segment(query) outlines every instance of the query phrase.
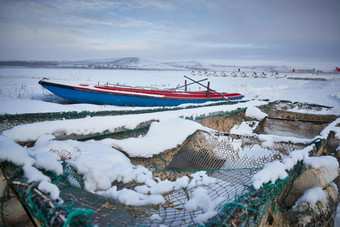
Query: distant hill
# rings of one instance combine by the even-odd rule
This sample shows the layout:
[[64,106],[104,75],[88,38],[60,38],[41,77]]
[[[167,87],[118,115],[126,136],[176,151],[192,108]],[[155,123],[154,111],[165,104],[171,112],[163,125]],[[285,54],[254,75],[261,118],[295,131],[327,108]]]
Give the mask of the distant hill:
[[[134,57],[126,57],[124,58],[93,59],[77,61],[19,61],[21,60],[13,61],[0,61],[0,67],[8,66],[13,67],[23,67],[46,68],[69,68],[92,69],[119,69],[142,70],[184,70],[199,71],[197,70],[212,72],[212,71],[219,72],[223,71],[226,72],[236,72],[240,69],[241,72],[262,72],[273,73],[277,72],[284,73],[292,72],[292,67],[283,65],[279,66],[274,65],[252,66],[242,66],[223,64],[213,64],[200,61],[182,61],[160,62]],[[303,73],[313,73],[313,69],[305,69],[296,69],[296,72]],[[318,70],[317,73],[324,73]]]

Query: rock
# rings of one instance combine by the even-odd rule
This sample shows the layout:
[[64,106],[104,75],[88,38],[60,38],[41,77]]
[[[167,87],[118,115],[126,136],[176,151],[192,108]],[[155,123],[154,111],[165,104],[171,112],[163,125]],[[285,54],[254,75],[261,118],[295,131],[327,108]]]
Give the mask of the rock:
[[3,202],[2,206],[2,210],[0,210],[0,212],[4,215],[0,217],[0,226],[34,226],[32,222],[30,220],[25,210],[21,204],[15,193],[9,188],[8,189],[7,181],[3,174],[2,170],[0,168],[0,193],[1,197],[0,198]]
[[336,211],[338,202],[339,201],[338,197],[339,195],[337,189],[330,185],[328,185],[323,191],[326,193],[327,203],[322,203],[324,202],[319,201],[315,204],[309,204],[306,202],[302,203],[294,212],[296,216],[294,218],[290,217],[290,225],[299,226],[333,226],[334,221],[333,219],[333,215]]
[[338,153],[340,152],[338,151],[337,150],[338,146],[339,148],[340,141],[339,139],[335,137],[335,133],[334,132],[330,132],[329,137],[326,143],[327,151],[329,153],[336,154],[338,159],[340,157]]
[[330,184],[338,175],[338,168],[334,168],[327,166],[323,166],[319,168],[309,169],[305,170],[294,182],[289,194],[285,200],[285,204],[289,207],[291,207],[294,205],[298,198],[300,198],[304,193],[307,190],[314,187],[319,187],[324,188]]

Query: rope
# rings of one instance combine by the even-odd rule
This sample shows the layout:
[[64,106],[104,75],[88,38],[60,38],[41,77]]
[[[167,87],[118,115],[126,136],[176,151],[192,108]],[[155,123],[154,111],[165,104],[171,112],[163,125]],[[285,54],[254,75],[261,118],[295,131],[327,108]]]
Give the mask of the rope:
[[75,219],[79,218],[77,221],[81,221],[79,220],[80,218],[84,218],[84,216],[90,216],[94,214],[95,212],[94,210],[84,209],[77,209],[68,215],[67,220],[64,222],[63,227],[67,227],[71,225],[72,227],[71,223],[74,223],[75,221]]

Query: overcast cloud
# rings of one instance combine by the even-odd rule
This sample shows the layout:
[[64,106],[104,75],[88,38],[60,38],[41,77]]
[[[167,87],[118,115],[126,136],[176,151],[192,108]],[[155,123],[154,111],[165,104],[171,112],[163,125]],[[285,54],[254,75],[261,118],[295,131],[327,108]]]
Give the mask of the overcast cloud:
[[238,60],[265,60],[288,61],[340,62],[340,0],[263,0],[259,1],[253,0],[229,0],[185,0],[163,1],[153,0],[107,1],[103,0],[85,1],[62,0],[50,1],[32,1],[26,0],[6,1],[2,0],[0,8],[0,60],[75,60],[134,56],[154,60]]

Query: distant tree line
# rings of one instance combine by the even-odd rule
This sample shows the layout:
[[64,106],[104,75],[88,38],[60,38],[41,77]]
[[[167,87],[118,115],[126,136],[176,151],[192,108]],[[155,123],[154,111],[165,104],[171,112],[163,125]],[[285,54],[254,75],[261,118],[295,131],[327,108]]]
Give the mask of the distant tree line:
[[23,61],[16,60],[12,61],[0,61],[0,66],[14,66],[31,67],[56,67],[58,66],[58,62],[56,61]]

